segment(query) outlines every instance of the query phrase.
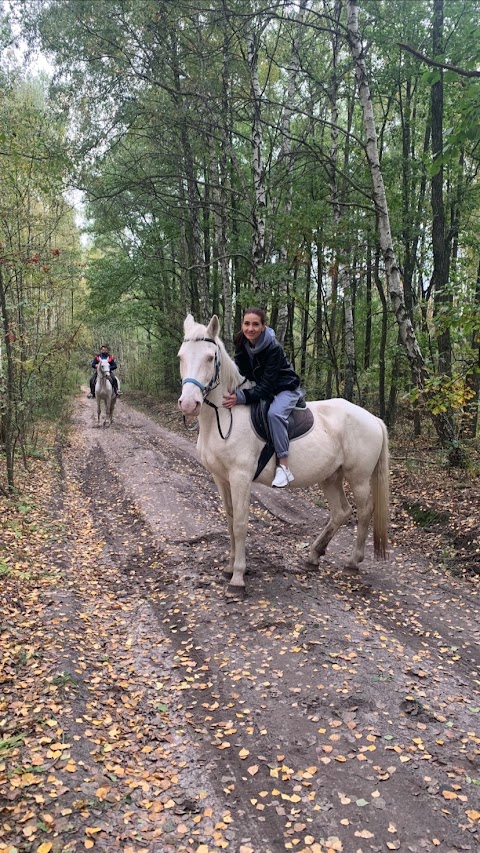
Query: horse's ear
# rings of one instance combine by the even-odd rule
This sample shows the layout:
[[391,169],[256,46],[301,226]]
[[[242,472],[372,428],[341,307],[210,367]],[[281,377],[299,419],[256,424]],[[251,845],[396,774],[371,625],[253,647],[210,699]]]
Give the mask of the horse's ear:
[[214,338],[218,336],[220,326],[218,317],[217,315],[213,315],[210,321],[206,331],[207,336]]
[[186,317],[184,321],[184,333],[187,334],[188,330],[191,326],[195,324],[194,318],[192,314],[189,313]]

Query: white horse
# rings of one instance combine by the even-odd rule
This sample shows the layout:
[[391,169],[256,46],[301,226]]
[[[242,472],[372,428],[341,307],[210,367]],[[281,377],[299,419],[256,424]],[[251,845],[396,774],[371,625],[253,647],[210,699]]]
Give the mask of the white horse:
[[100,426],[101,412],[101,405],[103,401],[105,414],[103,422],[103,426],[110,425],[113,421],[113,416],[116,400],[116,395],[113,388],[111,377],[110,365],[107,359],[101,359],[98,363],[96,369],[97,375],[95,387],[95,396],[97,403],[97,425]]
[[[350,484],[357,508],[357,537],[347,568],[356,569],[364,558],[366,535],[373,514],[373,540],[375,557],[386,558],[389,493],[389,464],[388,435],[384,422],[362,408],[340,398],[307,403],[314,415],[314,429],[290,445],[289,467],[294,475],[294,487],[321,486],[329,505],[330,515],[328,522],[314,542],[307,557],[308,562],[317,566],[335,532],[351,517],[352,508],[344,493],[344,479]],[[200,461],[212,474],[221,496],[226,513],[231,546],[229,570],[223,574],[230,580],[227,592],[244,592],[246,563],[245,549],[251,489],[259,455],[264,444],[251,427],[250,406],[240,405],[230,410],[222,409],[223,395],[241,385],[244,380],[219,337],[219,320],[214,314],[207,327],[195,322],[190,313],[184,321],[184,340],[179,351],[182,391],[178,408],[187,416],[198,416],[199,432],[197,447]],[[258,477],[259,482],[270,486],[275,472],[274,457]]]

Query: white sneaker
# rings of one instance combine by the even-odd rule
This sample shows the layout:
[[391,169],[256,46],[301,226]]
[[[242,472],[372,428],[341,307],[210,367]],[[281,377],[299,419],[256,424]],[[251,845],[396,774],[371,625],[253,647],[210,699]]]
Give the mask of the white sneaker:
[[274,479],[272,483],[272,487],[281,488],[288,486],[295,479],[289,468],[283,465],[277,465],[276,471]]

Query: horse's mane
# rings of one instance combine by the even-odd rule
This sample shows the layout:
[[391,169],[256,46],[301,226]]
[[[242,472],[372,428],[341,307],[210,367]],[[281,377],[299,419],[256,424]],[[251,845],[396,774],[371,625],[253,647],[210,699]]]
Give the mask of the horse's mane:
[[[217,334],[214,339],[219,348],[221,365],[222,382],[224,382],[227,388],[232,389],[236,388],[244,382],[244,377],[239,371],[235,362],[229,355],[223,342]],[[185,337],[191,340],[201,340],[210,334],[205,326],[199,323],[195,322],[192,316],[189,314],[185,321],[184,328]]]
[[221,363],[222,377],[228,389],[235,389],[243,383],[244,379],[235,362],[229,355],[221,339],[217,337],[216,340],[220,351]]

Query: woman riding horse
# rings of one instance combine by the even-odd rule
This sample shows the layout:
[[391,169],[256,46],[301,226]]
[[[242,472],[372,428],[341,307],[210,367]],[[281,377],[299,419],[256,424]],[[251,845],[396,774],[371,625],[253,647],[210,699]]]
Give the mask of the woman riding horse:
[[[295,486],[306,488],[318,484],[322,488],[330,508],[330,515],[324,527],[315,538],[307,556],[308,562],[317,566],[334,534],[351,517],[352,509],[344,490],[344,480],[348,482],[356,502],[357,516],[356,542],[345,566],[355,570],[364,559],[366,538],[370,522],[373,517],[373,547],[375,556],[385,558],[388,540],[389,469],[388,436],[384,422],[364,409],[340,398],[306,403],[314,419],[313,428],[301,438],[291,443],[289,459],[295,478]],[[264,442],[253,429],[247,405],[230,407],[230,427],[226,431],[221,412],[226,416],[224,401],[232,395],[233,389],[252,390],[229,355],[219,337],[219,319],[214,314],[207,326],[195,322],[191,314],[184,321],[184,339],[179,351],[182,391],[179,401],[179,409],[186,417],[198,417],[199,429],[197,448],[200,461],[211,473],[219,490],[226,513],[230,542],[229,568],[224,573],[230,580],[228,591],[235,594],[245,589],[246,554],[245,550],[252,483]],[[258,476],[257,483],[271,484],[275,466],[271,460]]]
[[229,409],[238,404],[251,404],[264,399],[269,403],[267,418],[277,459],[277,464],[272,487],[281,488],[288,486],[295,479],[288,466],[289,441],[288,434],[288,417],[304,394],[299,378],[290,363],[283,348],[276,338],[273,330],[266,325],[266,316],[263,308],[249,307],[244,313],[241,330],[235,340],[236,349],[235,361],[242,375],[256,383],[255,387],[248,389],[239,389],[225,395],[223,406]]

